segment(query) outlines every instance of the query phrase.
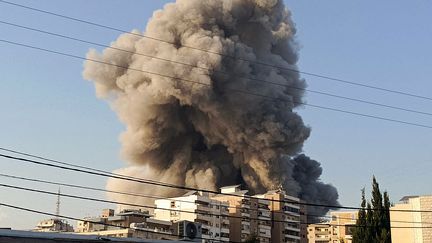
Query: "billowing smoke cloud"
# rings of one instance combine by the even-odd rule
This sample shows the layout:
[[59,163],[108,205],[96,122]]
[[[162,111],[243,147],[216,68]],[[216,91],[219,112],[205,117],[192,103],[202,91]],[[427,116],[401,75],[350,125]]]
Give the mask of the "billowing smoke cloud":
[[[339,205],[336,200],[338,198],[338,194],[336,188],[331,185],[322,183],[319,179],[322,173],[322,169],[319,162],[312,160],[308,157],[302,154],[293,159],[292,163],[295,165],[294,166],[292,174],[294,179],[300,186],[300,190],[298,196],[304,200],[305,202],[323,205],[333,205],[337,206]],[[317,215],[321,215],[326,213],[330,208],[324,207],[309,207],[307,214],[309,214],[308,220],[313,222],[317,220]]]
[[[302,156],[295,158],[301,152],[304,141],[309,137],[310,129],[293,109],[302,101],[304,82],[296,72],[291,72],[237,59],[254,60],[288,68],[296,68],[297,54],[296,31],[289,12],[280,0],[177,0],[154,13],[143,33],[137,30],[133,32],[175,43],[174,45],[135,35],[124,34],[112,43],[113,47],[127,50],[131,53],[106,48],[102,53],[92,50],[87,54],[88,58],[118,65],[112,66],[86,61],[83,77],[94,82],[98,97],[107,99],[127,129],[121,136],[122,154],[129,165],[117,173],[181,185],[215,190],[221,186],[242,183],[257,194],[281,185],[292,194],[300,196],[310,202],[336,204],[338,196],[334,187],[320,183],[321,165]],[[107,187],[111,189],[149,193],[157,193],[167,196],[178,195],[179,191],[167,188],[146,186],[142,184],[110,180]],[[285,84],[286,88],[240,78],[247,77]],[[143,54],[193,65],[189,66],[139,55]],[[276,98],[268,99],[243,93],[238,90]],[[122,198],[122,201],[142,202],[142,198]],[[208,84],[204,85],[168,77],[173,77]],[[183,46],[192,46],[209,52],[199,51]],[[160,76],[146,72],[159,73],[165,76]],[[210,52],[223,53],[217,55]]]

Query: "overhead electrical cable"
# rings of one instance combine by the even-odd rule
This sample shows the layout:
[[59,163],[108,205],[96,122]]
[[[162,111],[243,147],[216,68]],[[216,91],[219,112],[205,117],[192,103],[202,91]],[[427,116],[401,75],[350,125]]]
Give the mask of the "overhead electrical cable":
[[[241,79],[250,80],[254,82],[267,83],[271,85],[292,89],[300,90],[312,93],[330,97],[362,103],[381,107],[413,113],[425,115],[432,116],[432,113],[411,109],[390,105],[380,103],[356,98],[349,97],[331,93],[304,88],[266,80],[262,79],[255,78],[248,76],[235,75],[231,73],[224,71],[201,66],[160,57],[156,56],[133,51],[128,50],[104,44],[94,42],[65,35],[34,28],[13,23],[0,20],[0,23],[11,26],[33,31],[45,34],[62,38],[79,42],[93,45],[110,49],[123,52],[155,59],[162,61],[191,67],[195,68],[209,72],[219,73],[224,75],[231,76]],[[209,75],[204,73],[200,73],[200,75]]]
[[[241,216],[218,214],[197,210],[191,210],[193,211],[186,210],[167,208],[159,208],[155,206],[145,205],[133,203],[119,202],[117,201],[100,199],[69,194],[49,191],[17,186],[5,184],[0,183],[0,187],[12,188],[13,189],[28,191],[37,193],[53,195],[54,196],[60,196],[64,197],[77,199],[91,201],[121,205],[128,206],[145,208],[150,209],[166,211],[182,213],[194,214],[206,216],[224,216],[228,218],[240,219],[244,219],[246,217]],[[270,223],[275,222],[286,223],[289,221],[283,220],[276,220],[271,218],[267,219],[260,219],[258,215],[256,218],[252,217],[248,217],[252,220],[263,222],[268,222]],[[393,228],[432,228],[432,226],[394,226]],[[353,227],[376,227],[372,225],[364,225],[362,226],[356,225]],[[337,224],[331,224],[334,226],[346,226],[345,224],[341,225]],[[304,224],[308,224],[308,222],[301,222],[301,221],[297,223]]]
[[[121,177],[133,179],[138,180],[144,180],[145,179],[124,175],[107,171],[94,168],[86,166],[78,165],[58,160],[51,159],[40,156],[34,155],[28,153],[22,152],[15,150],[2,147],[0,147],[0,150],[5,151],[11,153],[22,155],[51,162],[58,164],[70,166],[74,168],[84,169],[97,172],[103,173],[108,175],[112,175],[117,177]],[[145,181],[151,182],[155,184],[160,183],[162,183],[157,181],[146,179]],[[176,186],[173,184],[171,184],[163,182],[164,185]]]
[[[112,175],[108,175],[103,173],[86,170],[58,165],[43,162],[24,158],[2,154],[0,152],[0,157],[13,160],[18,161],[51,167],[60,169],[73,171],[82,173],[111,178],[125,180],[140,183],[159,186],[186,190],[206,192],[211,193],[217,195],[226,195],[226,196],[251,198],[255,199],[255,197],[247,195],[241,195],[228,193],[224,193],[216,191],[209,190],[190,187],[185,186],[171,185],[166,185],[162,182],[156,183],[147,181],[143,179],[137,179],[121,177],[116,176]],[[308,206],[328,208],[334,208],[349,209],[358,210],[363,208],[357,207],[319,204],[314,203],[300,202],[292,200],[279,200],[264,198],[259,199],[268,201],[277,202],[284,202],[288,203]],[[423,212],[432,213],[432,210],[403,210],[393,209],[388,211],[403,212]],[[376,209],[370,209],[376,211],[386,211],[388,210]]]
[[256,64],[273,68],[302,74],[327,80],[331,80],[337,82],[366,88],[373,89],[396,94],[427,100],[432,101],[432,97],[429,97],[412,93],[396,90],[380,87],[362,83],[352,81],[344,79],[332,77],[325,75],[304,71],[300,71],[295,67],[287,67],[277,66],[273,64],[252,60],[238,57],[222,53],[182,44],[184,43],[176,43],[158,38],[142,34],[131,32],[117,28],[102,24],[97,23],[90,21],[68,16],[63,14],[53,12],[21,4],[11,2],[3,0],[0,0],[0,3],[2,3],[50,15],[94,26],[101,28],[107,29],[121,33],[126,34],[138,36],[156,41],[161,42],[172,45],[191,49],[221,56],[233,59]]
[[[394,119],[390,118],[367,114],[336,108],[318,105],[315,105],[310,103],[298,102],[291,100],[273,97],[269,96],[242,90],[229,88],[227,89],[234,92],[240,93],[251,96],[255,96],[272,101],[285,102],[292,104],[301,105],[326,110],[358,116],[376,119],[390,122],[419,127],[425,128],[432,129],[432,126],[417,123]],[[0,39],[0,42],[6,43],[46,52],[54,54],[73,58],[92,62],[107,65],[113,66],[124,69],[134,71],[141,72],[166,78],[173,80],[207,86],[213,86],[209,83],[204,83],[192,80],[176,77],[155,72],[151,71],[127,67],[121,65],[84,57],[62,52],[20,43],[3,39]]]
[[[97,191],[130,196],[146,198],[159,199],[169,200],[172,201],[193,204],[197,202],[184,200],[176,199],[154,195],[149,195],[118,191],[104,189],[92,187],[77,185],[67,183],[63,183],[44,180],[17,176],[5,174],[0,174],[0,176],[3,177],[22,180],[47,184],[52,185],[74,188],[89,190]],[[390,220],[390,222],[417,224],[432,224],[432,222],[412,221]],[[330,218],[333,216],[327,216],[317,215],[306,213],[304,215],[309,217],[322,218]],[[240,209],[244,209],[241,207],[232,206],[228,205],[227,208]],[[340,217],[338,215],[338,219],[345,219],[352,220],[352,218]],[[282,210],[281,212],[277,211],[272,211],[272,213],[277,213],[286,214]],[[259,209],[254,209],[250,208],[249,211],[259,211]],[[214,205],[219,205],[218,203]],[[212,203],[209,204],[212,205]]]
[[[148,231],[144,229],[128,227],[129,226],[123,226],[114,224],[110,224],[102,222],[95,222],[85,219],[74,217],[50,213],[38,210],[31,209],[29,208],[16,206],[11,204],[7,204],[2,202],[0,202],[0,206],[6,207],[22,211],[24,211],[53,217],[71,220],[81,221],[99,225],[101,225],[118,228],[125,229],[131,229],[139,231],[150,232],[153,234],[158,234],[168,236],[173,236],[184,237],[183,235],[171,234],[171,233],[156,231]],[[213,241],[220,242],[224,242],[226,241],[219,240],[213,237],[209,238]],[[196,237],[194,238],[198,239],[209,240],[206,238],[200,237]],[[236,243],[242,243],[240,242],[233,242]],[[107,240],[102,240],[105,241]],[[234,241],[229,241],[232,242]]]

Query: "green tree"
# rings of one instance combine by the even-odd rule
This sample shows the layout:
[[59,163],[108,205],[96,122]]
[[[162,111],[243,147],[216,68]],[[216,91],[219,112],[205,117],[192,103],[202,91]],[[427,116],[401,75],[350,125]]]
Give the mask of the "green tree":
[[385,217],[384,224],[386,229],[388,229],[388,241],[385,242],[391,242],[391,232],[390,215],[390,207],[392,206],[387,192],[386,190],[384,193],[384,201]]
[[375,242],[374,239],[374,228],[373,223],[374,225],[373,212],[372,207],[370,203],[368,201],[367,205],[366,216],[366,225],[360,226],[363,227],[365,230],[365,234],[364,236],[365,242],[371,243]]
[[390,217],[389,210],[391,205],[388,194],[387,192],[381,193],[378,182],[375,177],[373,177],[372,184],[372,197],[370,202],[367,202],[365,195],[365,189],[362,190],[362,199],[361,208],[358,214],[358,219],[356,223],[356,227],[353,233],[353,243],[391,243],[390,222]]
[[364,188],[360,191],[362,191],[362,195],[361,208],[358,213],[358,218],[356,222],[357,228],[353,228],[353,242],[360,243],[367,243],[366,239],[364,238],[367,229],[363,227],[367,224],[366,213],[366,203],[367,205],[365,194],[365,190]]

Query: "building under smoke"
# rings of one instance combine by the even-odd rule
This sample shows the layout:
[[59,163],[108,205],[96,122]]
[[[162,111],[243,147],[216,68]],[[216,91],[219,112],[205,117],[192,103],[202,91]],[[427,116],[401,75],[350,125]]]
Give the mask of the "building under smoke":
[[[113,64],[109,65],[86,61],[83,76],[94,83],[97,96],[108,101],[126,128],[120,137],[122,145],[122,155],[129,165],[115,172],[131,176],[161,181],[174,184],[213,190],[226,185],[243,184],[253,193],[261,193],[281,185],[288,192],[312,203],[336,205],[338,196],[335,187],[319,181],[322,170],[319,163],[301,154],[303,144],[310,134],[310,129],[294,110],[303,102],[303,89],[306,85],[299,73],[261,64],[260,63],[297,70],[298,46],[295,37],[296,29],[289,12],[281,0],[177,0],[154,13],[143,32],[135,30],[130,34],[121,34],[111,47],[127,50],[127,52],[107,48],[101,53],[91,49],[86,57]],[[125,191],[137,191],[177,197],[181,191],[112,179],[108,181],[107,188]],[[143,198],[121,196],[123,202],[144,203]],[[328,212],[326,208],[307,209],[312,214],[321,214]],[[251,80],[247,78],[266,80],[287,86],[283,87]],[[117,200],[120,195],[109,195]],[[205,51],[185,47],[192,46]],[[167,41],[158,41],[153,38]]]

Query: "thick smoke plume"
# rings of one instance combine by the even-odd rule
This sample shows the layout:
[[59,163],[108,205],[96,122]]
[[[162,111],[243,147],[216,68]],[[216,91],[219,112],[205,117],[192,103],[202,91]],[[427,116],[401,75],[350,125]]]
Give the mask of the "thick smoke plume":
[[[143,33],[135,29],[133,32],[175,43],[174,45],[135,35],[123,34],[111,46],[131,52],[107,49],[100,53],[92,49],[86,57],[118,65],[111,66],[89,61],[85,63],[84,77],[94,82],[98,96],[108,100],[126,127],[126,131],[121,135],[122,153],[129,166],[116,172],[132,176],[199,188],[216,190],[221,186],[243,183],[253,193],[260,193],[281,185],[291,194],[297,195],[312,203],[337,204],[338,195],[334,187],[320,182],[321,168],[319,163],[299,154],[305,140],[310,136],[310,129],[293,109],[302,101],[304,82],[297,73],[241,60],[252,60],[289,68],[296,68],[298,46],[295,40],[295,28],[288,11],[281,0],[177,0],[154,13]],[[178,195],[178,190],[110,180],[107,187],[113,189],[146,193],[158,193],[165,196]],[[286,88],[241,78],[247,77],[285,84]],[[110,195],[123,201],[143,202],[143,198],[131,197],[121,198],[117,195]],[[191,64],[192,66],[159,60],[140,54]],[[243,93],[238,90],[276,98],[268,99]],[[315,208],[315,213],[324,214],[328,209]],[[174,77],[207,84],[192,83],[168,77]],[[209,52],[199,51],[183,46],[192,46]],[[146,72],[159,73],[165,76],[160,76]],[[217,55],[210,52],[223,53]]]

